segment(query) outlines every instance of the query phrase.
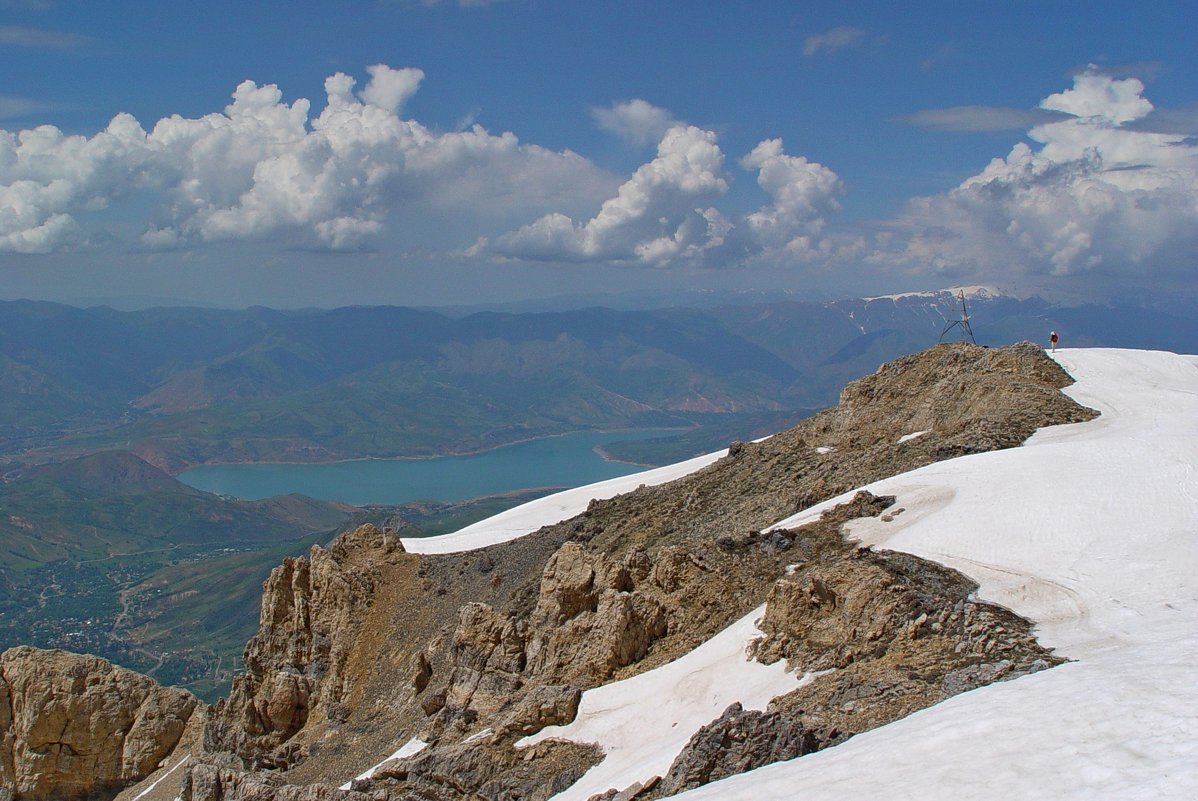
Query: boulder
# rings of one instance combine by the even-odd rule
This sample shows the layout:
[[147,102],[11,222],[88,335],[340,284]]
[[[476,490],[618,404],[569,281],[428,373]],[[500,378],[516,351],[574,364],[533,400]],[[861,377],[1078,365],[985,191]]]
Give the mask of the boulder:
[[183,690],[162,687],[150,678],[116,666],[98,657],[20,646],[0,656],[0,781],[18,801],[50,799],[84,799],[99,793],[112,793],[153,773],[177,745],[192,715],[204,707],[195,697]]

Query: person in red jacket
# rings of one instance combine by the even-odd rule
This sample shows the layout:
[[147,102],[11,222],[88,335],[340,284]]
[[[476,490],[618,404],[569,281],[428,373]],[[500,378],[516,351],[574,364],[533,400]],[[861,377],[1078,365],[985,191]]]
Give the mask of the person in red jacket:
[[1050,337],[1051,349],[1053,353],[1059,340],[1057,332],[1055,330],[1050,333]]

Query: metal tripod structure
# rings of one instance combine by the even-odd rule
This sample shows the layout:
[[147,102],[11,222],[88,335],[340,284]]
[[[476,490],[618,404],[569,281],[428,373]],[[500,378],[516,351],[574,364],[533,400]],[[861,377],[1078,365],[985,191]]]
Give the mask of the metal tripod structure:
[[972,331],[969,320],[969,315],[963,290],[958,293],[961,306],[961,315],[960,319],[950,321],[946,320],[946,325],[940,336],[939,342],[943,342],[945,335],[954,327],[960,326],[962,330],[962,341],[967,337],[975,345],[977,344]]

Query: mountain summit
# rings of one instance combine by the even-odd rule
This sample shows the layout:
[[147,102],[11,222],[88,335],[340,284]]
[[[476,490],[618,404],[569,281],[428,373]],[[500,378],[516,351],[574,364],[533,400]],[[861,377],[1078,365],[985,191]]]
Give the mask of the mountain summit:
[[[229,697],[207,711],[202,745],[188,739],[122,801],[247,799],[381,801],[405,798],[657,798],[690,790],[698,797],[1027,797],[1184,797],[1195,784],[1192,609],[1194,461],[1198,365],[1182,356],[1126,351],[1064,351],[1053,360],[1027,343],[999,350],[948,344],[889,364],[845,388],[838,405],[788,431],[674,468],[540,500],[442,539],[408,540],[367,525],[276,569],[264,589],[260,630],[246,648],[246,668]],[[16,799],[46,797],[17,786]]]

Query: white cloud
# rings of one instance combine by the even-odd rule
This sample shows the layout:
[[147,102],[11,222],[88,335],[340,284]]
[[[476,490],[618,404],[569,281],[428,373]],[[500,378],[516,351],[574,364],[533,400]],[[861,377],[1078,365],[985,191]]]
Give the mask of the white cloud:
[[760,142],[740,163],[744,169],[758,169],[758,183],[772,199],[772,203],[747,216],[746,221],[757,240],[766,246],[786,246],[797,237],[818,233],[823,228],[826,213],[839,209],[835,198],[843,191],[842,181],[831,169],[800,156],[789,156],[784,153],[782,139],[771,139]]
[[404,103],[414,95],[424,77],[424,72],[416,68],[393,69],[383,64],[377,64],[367,68],[372,78],[360,94],[363,100],[396,115],[400,112]]
[[0,130],[0,250],[28,253],[42,253],[79,243],[82,234],[70,212],[78,209],[101,209],[114,199],[137,187],[144,181],[148,165],[144,132],[132,117],[119,114],[104,131],[92,137],[67,136],[53,126],[42,126],[15,134]]
[[723,266],[744,264],[757,258],[811,261],[812,254],[832,247],[818,238],[827,213],[838,208],[836,197],[844,190],[835,172],[803,157],[784,154],[781,139],[764,140],[739,162],[742,169],[758,171],[757,181],[771,201],[747,216],[730,216],[710,205],[728,190],[729,180],[723,171],[724,157],[713,132],[677,123],[663,136],[654,159],[640,167],[601,208],[595,217],[583,223],[561,213],[549,214],[492,242],[480,240],[470,254],[529,260],[576,262],[607,262],[660,267],[675,264]]
[[658,145],[656,158],[640,167],[613,197],[604,202],[597,215],[583,224],[559,213],[549,214],[476,250],[511,258],[539,260],[626,262],[660,266],[680,258],[693,258],[713,242],[713,232],[719,228],[718,215],[699,206],[725,193],[728,184],[723,172],[724,157],[712,132],[680,124],[669,129]]
[[225,110],[195,119],[173,116],[157,121],[148,135],[131,115],[119,114],[105,131],[90,137],[67,136],[51,125],[14,133],[0,131],[0,250],[43,253],[84,243],[89,212],[118,202],[134,190],[150,191],[160,202],[141,239],[145,247],[186,247],[222,240],[271,240],[291,246],[344,250],[367,246],[386,231],[388,221],[410,210],[454,217],[508,216],[598,200],[611,190],[611,179],[579,155],[522,144],[513,134],[492,135],[479,126],[442,135],[398,114],[424,78],[421,70],[374,65],[367,86],[356,96],[352,77],[339,73],[326,79],[327,104],[314,120],[306,98],[286,104],[277,86],[242,82]]
[[1077,75],[1072,88],[1044,99],[1040,108],[1073,116],[1033,127],[1028,136],[1035,144],[1018,143],[1005,158],[995,159],[981,172],[946,194],[913,200],[895,224],[898,247],[881,249],[870,258],[877,263],[898,263],[911,270],[995,279],[1013,274],[1061,276],[1093,272],[1119,276],[1192,270],[1198,250],[1198,148],[1183,135],[1135,130],[1136,121],[1147,119],[1154,107],[1143,95],[1143,83],[1133,78],[1118,80],[1093,70]]
[[866,33],[862,29],[851,26],[839,26],[825,32],[808,36],[804,41],[803,54],[810,57],[822,53],[830,53],[859,44],[863,39]]
[[641,147],[660,141],[667,131],[677,123],[670,112],[640,99],[635,99],[626,102],[613,104],[610,108],[592,107],[591,115],[600,128],[635,146]]

